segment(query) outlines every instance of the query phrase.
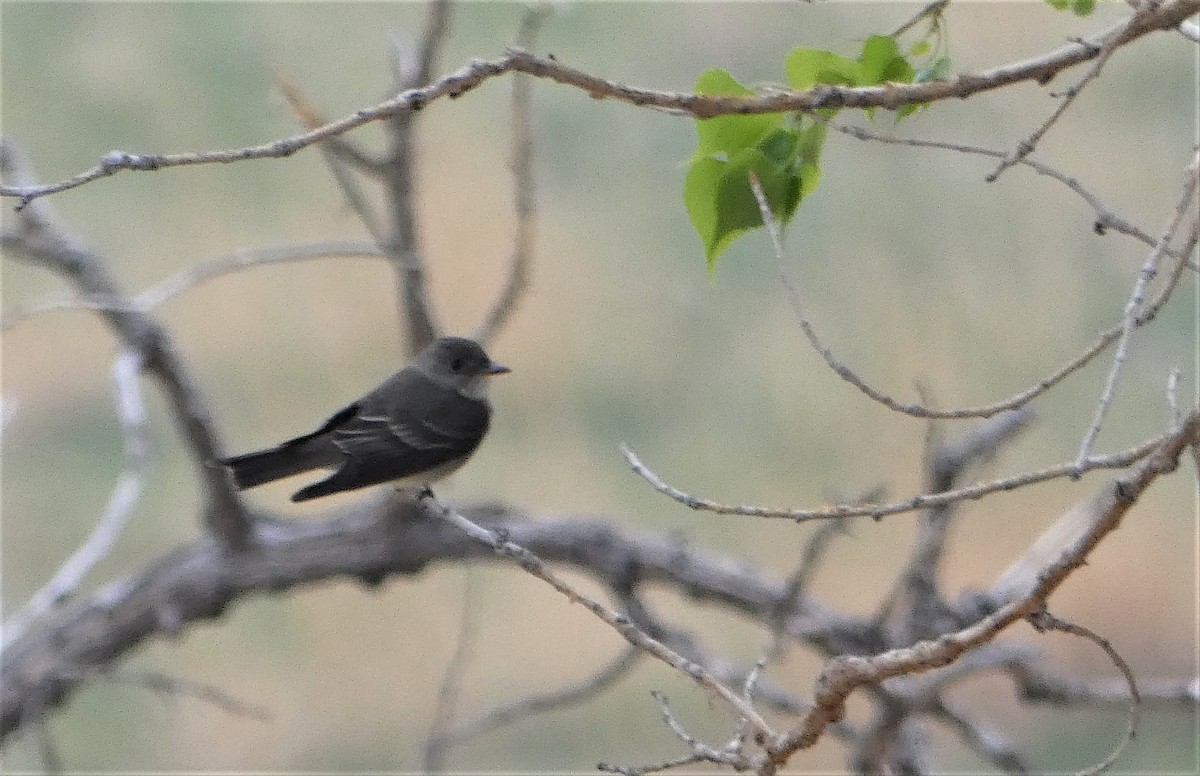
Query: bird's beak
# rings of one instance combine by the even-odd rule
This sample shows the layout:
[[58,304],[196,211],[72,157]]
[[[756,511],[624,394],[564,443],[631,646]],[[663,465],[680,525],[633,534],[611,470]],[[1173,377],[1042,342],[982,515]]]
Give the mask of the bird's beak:
[[506,366],[493,362],[485,369],[484,374],[489,376],[505,374],[511,372],[511,369]]

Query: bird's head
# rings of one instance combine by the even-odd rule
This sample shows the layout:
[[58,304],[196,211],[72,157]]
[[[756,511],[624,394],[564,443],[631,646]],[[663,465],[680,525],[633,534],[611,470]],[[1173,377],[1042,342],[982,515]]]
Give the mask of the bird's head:
[[482,397],[486,384],[486,378],[510,372],[509,368],[494,362],[477,342],[463,337],[443,337],[436,340],[419,355],[414,364],[435,381],[473,397]]

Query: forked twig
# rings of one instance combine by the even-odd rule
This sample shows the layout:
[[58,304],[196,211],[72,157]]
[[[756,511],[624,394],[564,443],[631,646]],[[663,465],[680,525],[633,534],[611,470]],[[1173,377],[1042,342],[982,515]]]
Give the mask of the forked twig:
[[551,571],[542,560],[526,549],[509,541],[493,531],[479,526],[443,504],[427,493],[421,499],[421,508],[431,515],[455,526],[473,539],[490,547],[498,553],[514,560],[527,572],[547,583],[573,603],[580,603],[589,611],[620,634],[626,641],[688,676],[726,702],[737,714],[739,718],[747,720],[758,733],[767,736],[773,735],[773,731],[765,720],[738,695],[726,687],[702,666],[680,655],[644,632],[627,617],[616,612],[571,586]]

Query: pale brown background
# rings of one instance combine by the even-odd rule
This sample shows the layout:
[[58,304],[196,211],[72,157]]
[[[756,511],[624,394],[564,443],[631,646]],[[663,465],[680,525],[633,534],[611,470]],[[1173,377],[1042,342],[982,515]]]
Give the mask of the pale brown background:
[[[885,482],[894,497],[917,491],[924,422],[889,414],[837,380],[802,340],[777,282],[765,234],[738,240],[710,279],[679,197],[694,134],[691,122],[537,82],[534,117],[540,229],[531,289],[493,354],[515,371],[497,385],[495,429],[475,460],[439,492],[459,501],[498,497],[542,514],[602,514],[627,527],[669,534],[784,576],[813,527],[694,513],[657,495],[628,471],[616,448],[624,440],[676,485],[722,500],[808,507]],[[985,185],[992,162],[960,155],[873,145],[834,135],[825,150],[823,186],[800,210],[786,237],[815,323],[839,355],[882,389],[909,400],[919,378],[945,407],[1006,397],[1054,370],[1119,316],[1146,249],[1120,235],[1094,236],[1087,206],[1059,184],[1018,168]],[[238,719],[197,701],[166,703],[142,690],[99,683],[78,694],[51,726],[68,766],[101,770],[412,770],[459,621],[465,572],[458,566],[389,582],[376,594],[344,582],[241,602],[222,619],[136,653],[129,664],[210,682],[274,712],[267,724]],[[3,130],[22,144],[47,180],[85,169],[111,148],[143,153],[230,148],[286,136],[295,129],[272,84],[272,67],[290,74],[331,118],[386,96],[388,32],[418,36],[426,9],[414,4],[5,4],[3,8]],[[192,365],[231,450],[254,448],[304,430],[396,368],[402,357],[391,275],[381,261],[331,260],[258,269],[210,282],[160,310]],[[3,438],[3,607],[21,604],[88,534],[122,465],[108,374],[116,344],[91,313],[49,313],[3,334],[3,397],[18,409]],[[188,266],[237,248],[363,234],[314,150],[283,160],[122,175],[52,198],[64,217],[134,291]],[[564,5],[536,48],[598,75],[649,87],[686,90],[706,67],[723,66],[744,82],[781,82],[784,55],[799,43],[855,55],[865,35],[892,30],[916,8],[899,4],[580,4]],[[1167,221],[1195,133],[1191,43],[1160,33],[1118,54],[1038,152],[1153,234]],[[494,296],[511,248],[507,80],[499,79],[457,101],[436,102],[421,115],[420,210],[438,313],[454,331],[471,331]],[[1196,532],[1193,476],[1164,480],[1054,600],[1055,612],[1107,635],[1143,677],[1196,671]],[[693,733],[722,741],[731,728],[688,682],[646,663],[610,695],[586,707],[528,721],[455,751],[452,768],[589,771],[598,760],[636,765],[681,754],[647,691],[662,688]],[[477,569],[483,615],[480,651],[464,682],[468,711],[583,676],[623,648],[615,634],[519,571],[491,565]],[[1060,481],[970,506],[956,527],[945,580],[951,590],[986,585],[1055,517],[1101,481],[1095,474],[1079,484]],[[148,490],[124,537],[91,579],[101,583],[129,573],[198,533],[196,482],[163,404],[147,384],[156,447]],[[1119,449],[1163,428],[1166,372],[1182,366],[1184,398],[1193,396],[1195,327],[1189,288],[1136,343],[1100,447]],[[1036,4],[957,4],[948,14],[955,69],[969,70],[1033,55],[1117,20],[1124,4],[1105,4],[1087,21]],[[1046,769],[1078,769],[1102,757],[1121,732],[1123,711],[1022,710],[998,679],[964,687],[996,727],[1013,733]],[[814,584],[825,602],[867,612],[890,584],[914,525],[912,515],[854,524]],[[1030,84],[962,102],[943,102],[898,128],[911,135],[1010,148],[1054,108],[1047,91]],[[989,468],[995,476],[1071,459],[1099,394],[1107,356],[1037,403],[1041,422]],[[504,52],[521,10],[502,3],[460,7],[440,71]],[[1195,769],[1192,714],[1150,712],[1122,770]],[[730,657],[752,663],[765,641],[760,630],[666,592],[654,600],[661,614],[691,627]],[[1110,677],[1114,669],[1088,644],[1016,629],[1080,676]],[[63,289],[47,272],[5,260],[4,305],[33,302]],[[770,676],[805,695],[818,662],[797,653]],[[842,770],[842,751],[830,742],[793,760],[796,769]],[[944,732],[935,738],[947,767],[981,768]],[[29,741],[5,749],[5,770],[38,767]],[[285,509],[292,482],[253,492],[252,501]],[[381,133],[369,127],[353,139],[373,143]]]

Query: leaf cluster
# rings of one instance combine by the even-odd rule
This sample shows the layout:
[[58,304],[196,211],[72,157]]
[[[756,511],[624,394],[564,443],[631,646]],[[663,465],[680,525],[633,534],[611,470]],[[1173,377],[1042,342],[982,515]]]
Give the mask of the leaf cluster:
[[[757,176],[777,221],[788,223],[802,201],[818,187],[822,174],[820,161],[827,133],[826,121],[838,114],[839,107],[814,110],[815,115],[779,113],[723,116],[696,120],[698,142],[685,179],[683,199],[693,226],[703,243],[710,272],[732,241],[746,231],[763,225],[762,217],[747,178],[752,171]],[[795,47],[785,58],[784,69],[790,88],[801,92],[824,85],[857,87],[926,81],[944,77],[949,70],[949,57],[929,54],[938,50],[925,37],[904,53],[896,36],[874,35],[866,40],[856,60],[826,50],[806,47]],[[709,69],[698,78],[694,92],[706,95],[751,96],[757,93],[722,69]],[[895,110],[897,121],[921,109],[921,104],[908,104]],[[930,63],[917,69],[913,61],[928,56]],[[873,119],[874,108],[866,112]]]

